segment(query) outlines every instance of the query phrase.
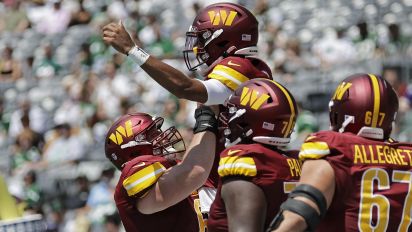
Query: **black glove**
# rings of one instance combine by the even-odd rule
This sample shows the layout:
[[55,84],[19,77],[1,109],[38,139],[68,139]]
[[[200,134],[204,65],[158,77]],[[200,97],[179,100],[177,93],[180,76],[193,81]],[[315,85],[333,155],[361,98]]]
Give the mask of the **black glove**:
[[193,129],[194,134],[201,132],[208,131],[209,131],[217,135],[218,129],[218,122],[216,118],[214,113],[210,107],[202,105],[196,109],[194,116],[196,121],[196,123]]

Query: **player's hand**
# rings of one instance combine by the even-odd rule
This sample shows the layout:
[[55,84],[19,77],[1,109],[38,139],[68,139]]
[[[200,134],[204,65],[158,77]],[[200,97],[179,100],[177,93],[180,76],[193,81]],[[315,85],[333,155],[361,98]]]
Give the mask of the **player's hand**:
[[128,54],[128,53],[135,45],[130,35],[125,28],[122,22],[120,20],[120,23],[110,23],[103,27],[102,32],[102,36],[105,43],[109,44],[118,51],[126,55]]

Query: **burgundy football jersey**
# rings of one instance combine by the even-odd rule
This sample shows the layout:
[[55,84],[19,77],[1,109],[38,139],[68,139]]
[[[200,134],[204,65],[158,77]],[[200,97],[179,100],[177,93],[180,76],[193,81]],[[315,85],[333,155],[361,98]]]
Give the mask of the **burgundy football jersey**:
[[[236,145],[224,150],[221,154],[218,170],[220,178],[224,181],[231,178],[245,177],[245,180],[252,182],[261,188],[266,196],[267,206],[265,229],[278,211],[281,203],[287,199],[287,194],[292,191],[300,177],[301,165],[299,161],[294,158],[297,154],[274,149],[260,144],[250,144],[248,145]],[[212,205],[208,221],[208,232],[223,231],[228,231],[228,226],[227,215],[224,202],[220,196],[222,185],[220,182],[219,185],[217,195],[215,200]]]
[[205,224],[200,209],[198,196],[196,192],[184,200],[162,211],[153,214],[147,215],[140,213],[136,207],[137,200],[145,195],[150,188],[166,170],[175,164],[162,157],[154,156],[140,156],[128,162],[123,170],[115,191],[114,198],[122,221],[126,231],[139,232],[157,232],[161,231],[190,232],[198,231],[205,232]]
[[260,59],[253,57],[244,58],[244,57],[231,56],[222,60],[211,69],[211,71],[207,74],[206,79],[214,79],[218,80],[224,84],[232,90],[234,90],[242,83],[247,81],[251,79],[259,78],[263,78],[272,80],[272,74],[270,69],[268,65]]
[[[215,79],[219,81],[225,85],[233,91],[242,83],[247,81],[251,79],[260,78],[264,78],[272,80],[272,75],[271,71],[269,67],[266,63],[259,59],[254,57],[250,57],[246,58],[242,57],[231,56],[222,60],[213,67],[210,72],[206,75],[206,79]],[[206,187],[210,187],[217,188],[218,184],[218,178],[217,169],[219,162],[219,155],[224,149],[224,141],[219,141],[218,139],[216,147],[216,154],[215,161],[213,166],[209,177],[205,185]]]
[[411,231],[412,197],[409,193],[412,189],[412,145],[407,143],[389,142],[384,142],[365,138],[348,133],[341,133],[330,131],[322,131],[309,136],[302,146],[299,155],[302,160],[313,159],[327,159],[334,170],[336,184],[334,197],[325,218],[318,227],[318,231],[338,231]]

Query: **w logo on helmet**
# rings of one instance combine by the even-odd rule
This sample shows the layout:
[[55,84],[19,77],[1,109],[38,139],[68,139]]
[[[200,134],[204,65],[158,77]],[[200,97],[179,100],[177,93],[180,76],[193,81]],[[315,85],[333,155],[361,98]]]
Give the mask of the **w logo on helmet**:
[[337,88],[332,98],[334,100],[341,100],[345,92],[351,87],[352,83],[350,83],[342,82]]
[[236,11],[230,11],[228,15],[226,10],[219,10],[218,12],[214,11],[208,11],[208,14],[213,25],[217,26],[218,25],[221,23],[223,25],[227,26],[231,26],[235,17],[236,17],[237,13]]
[[268,94],[260,94],[262,95],[258,96],[259,92],[255,90],[249,91],[248,87],[244,87],[242,90],[241,98],[240,100],[240,104],[244,106],[249,105],[252,109],[257,110],[261,107],[264,102],[270,97]]
[[109,139],[115,143],[115,144],[119,145],[123,143],[123,138],[125,137],[129,137],[133,136],[132,125],[132,124],[131,120],[127,120],[129,121],[126,121],[124,127],[122,126],[117,127],[115,133],[111,133],[109,137]]

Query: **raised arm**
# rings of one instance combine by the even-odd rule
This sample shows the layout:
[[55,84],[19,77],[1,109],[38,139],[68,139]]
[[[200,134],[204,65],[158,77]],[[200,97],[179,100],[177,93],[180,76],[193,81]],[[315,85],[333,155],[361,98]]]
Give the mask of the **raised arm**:
[[208,96],[206,87],[202,82],[187,76],[183,73],[175,68],[148,54],[142,49],[137,47],[122,23],[110,23],[103,28],[103,40],[108,44],[109,44],[118,51],[129,56],[154,80],[170,92],[179,98],[187,99],[193,101],[204,103],[208,100]]
[[140,212],[146,214],[151,214],[165,209],[179,202],[187,197],[194,191],[203,185],[207,178],[212,167],[215,154],[215,148],[217,128],[217,120],[213,111],[209,108],[204,106],[197,109],[195,113],[196,123],[194,130],[194,136],[190,145],[184,156],[183,160],[180,164],[169,169],[160,177],[155,185],[149,191],[146,196],[138,200],[137,207]]

